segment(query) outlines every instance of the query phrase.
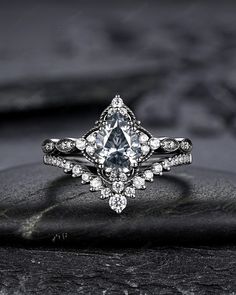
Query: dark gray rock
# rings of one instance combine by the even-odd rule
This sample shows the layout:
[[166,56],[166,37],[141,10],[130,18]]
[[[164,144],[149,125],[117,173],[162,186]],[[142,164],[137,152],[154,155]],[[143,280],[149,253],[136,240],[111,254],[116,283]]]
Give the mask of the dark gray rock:
[[167,175],[157,178],[152,184],[148,184],[146,190],[138,192],[136,199],[129,199],[127,207],[122,214],[118,215],[108,207],[108,200],[101,200],[98,193],[90,193],[88,185],[82,185],[79,179],[74,179],[67,175],[63,175],[62,170],[38,164],[18,167],[1,172],[0,195],[0,233],[1,243],[6,243],[12,240],[36,244],[42,243],[52,245],[59,242],[65,245],[92,246],[133,245],[188,244],[213,245],[233,243],[236,231],[236,207],[235,174],[225,173],[188,167],[184,169],[180,168]]
[[188,167],[159,178],[147,187],[147,191],[142,191],[135,200],[129,200],[128,206],[120,216],[109,209],[107,202],[99,199],[97,194],[88,192],[88,188],[80,184],[79,180],[63,174],[59,169],[44,166],[40,164],[35,164],[2,171],[0,175],[0,288],[1,294],[157,294],[215,294],[232,294],[236,288],[236,254],[235,247],[228,245],[234,242],[236,227],[236,209],[235,174],[225,173]]
[[0,248],[0,289],[3,294],[41,294],[45,295],[58,294],[63,295],[91,294],[95,295],[100,294],[116,295],[125,294],[169,294],[225,295],[234,294],[236,287],[235,275],[236,271],[236,249],[183,248],[167,248],[163,247],[150,249],[113,249],[107,250],[95,249],[91,250],[77,249],[34,249]]

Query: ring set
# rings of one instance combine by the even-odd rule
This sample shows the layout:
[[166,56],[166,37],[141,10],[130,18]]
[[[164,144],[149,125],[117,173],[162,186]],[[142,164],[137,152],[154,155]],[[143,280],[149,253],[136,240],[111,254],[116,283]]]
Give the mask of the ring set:
[[127,197],[134,198],[136,194],[136,190],[142,190],[146,188],[146,182],[152,182],[155,176],[160,176],[164,172],[170,171],[171,167],[189,164],[192,162],[192,144],[190,140],[185,138],[153,137],[147,130],[142,127],[140,122],[136,120],[134,113],[124,104],[120,96],[116,95],[109,106],[102,113],[99,120],[95,123],[95,127],[90,130],[81,138],[47,139],[43,142],[42,147],[44,154],[44,164],[55,166],[63,169],[65,173],[70,174],[74,177],[81,177],[82,184],[89,184],[91,191],[100,191],[100,195],[101,199],[108,199],[110,208],[116,212],[121,213],[127,205]]

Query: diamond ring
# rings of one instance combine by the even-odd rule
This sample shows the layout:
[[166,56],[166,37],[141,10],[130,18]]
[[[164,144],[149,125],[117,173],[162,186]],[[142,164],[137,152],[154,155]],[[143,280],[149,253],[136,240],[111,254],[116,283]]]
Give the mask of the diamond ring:
[[99,120],[95,123],[95,127],[90,130],[81,138],[47,139],[43,142],[42,147],[44,154],[44,164],[55,166],[63,169],[65,173],[70,174],[74,177],[81,177],[82,184],[90,184],[90,191],[100,192],[100,198],[109,200],[109,205],[111,209],[120,214],[127,205],[127,198],[134,198],[137,190],[145,190],[147,182],[152,182],[155,176],[161,176],[163,172],[167,172],[173,167],[192,163],[192,144],[190,140],[185,138],[154,137],[145,129],[141,126],[140,122],[136,120],[134,113],[124,104],[120,96],[116,95],[109,106],[102,113]]

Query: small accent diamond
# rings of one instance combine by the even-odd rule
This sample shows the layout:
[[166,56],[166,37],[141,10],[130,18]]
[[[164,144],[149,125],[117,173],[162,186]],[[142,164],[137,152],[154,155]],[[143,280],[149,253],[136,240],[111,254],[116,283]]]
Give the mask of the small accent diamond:
[[111,103],[112,107],[117,108],[118,106],[118,108],[122,107],[123,103],[123,101],[120,96],[121,95],[116,95],[115,98],[114,97]]
[[186,139],[185,139],[181,141],[180,146],[182,150],[186,152],[190,152],[192,149],[192,145],[190,140]]
[[117,193],[121,193],[123,191],[124,187],[124,183],[121,181],[116,181],[112,183],[112,187],[113,191]]
[[63,167],[63,159],[59,157],[57,159],[57,167],[61,167],[59,168]]
[[111,172],[109,176],[109,180],[114,181],[118,178],[118,174],[116,170],[115,170],[111,171]]
[[63,163],[63,168],[68,171],[70,171],[72,168],[72,163],[69,161],[67,161]]
[[140,143],[146,143],[149,139],[148,135],[144,133],[140,133],[139,139]]
[[171,158],[170,163],[171,168],[173,166],[175,166],[174,158]]
[[170,170],[171,164],[169,160],[164,160],[163,164],[163,168],[167,170]]
[[59,152],[63,152],[67,153],[73,150],[75,146],[75,142],[71,139],[61,139],[63,140],[59,140],[56,145],[57,150],[61,151]]
[[80,150],[84,150],[86,146],[86,140],[84,138],[80,138],[76,140],[76,148]]
[[57,158],[54,156],[52,159],[52,165],[56,166],[57,164]]
[[48,156],[48,164],[50,164],[51,166],[52,162],[52,156]]
[[79,165],[75,165],[72,170],[72,176],[74,177],[78,177],[82,175],[83,171],[82,167]]
[[181,155],[179,155],[178,158],[180,164],[182,164],[184,161],[183,156]]
[[95,143],[96,139],[96,133],[92,133],[86,138],[89,143]]
[[147,155],[149,153],[150,149],[151,148],[147,145],[142,145],[144,146],[141,146],[142,153],[143,155]]
[[174,160],[174,165],[178,165],[179,163],[178,156],[176,156]]
[[162,139],[161,146],[164,150],[164,151],[171,152],[176,151],[179,147],[179,142],[176,140],[171,138],[167,138],[163,140]]
[[160,140],[157,138],[153,138],[155,137],[151,138],[149,141],[149,144],[152,150],[155,150],[159,148],[160,146]]
[[145,189],[145,179],[139,176],[135,176],[133,179],[133,184],[135,188],[140,189]]
[[90,173],[86,172],[82,174],[82,183],[86,183],[90,182],[91,177]]
[[121,213],[123,211],[127,204],[127,200],[125,196],[118,194],[114,194],[109,200],[109,204],[112,210],[113,210],[117,213]]
[[111,196],[111,192],[110,188],[104,188],[102,189],[101,190],[101,194],[100,198],[103,199],[107,198]]
[[90,155],[93,155],[95,151],[95,148],[92,146],[88,145],[86,148],[86,153]]
[[54,150],[55,144],[52,140],[45,140],[42,145],[42,148],[43,152],[48,153],[52,152]]
[[100,177],[97,177],[95,178],[90,181],[90,190],[93,191],[97,191],[101,189],[102,185],[102,181]]
[[153,176],[154,176],[152,171],[151,170],[147,170],[145,171],[144,172],[144,176],[145,180],[150,181],[152,182],[153,180]]
[[45,150],[48,152],[52,151],[54,147],[54,143],[52,142],[48,142],[45,146]]
[[190,155],[186,154],[185,157],[185,164],[188,164],[190,160]]
[[152,170],[154,174],[159,175],[157,174],[161,174],[163,169],[161,164],[159,163],[154,163],[152,166]]
[[125,195],[128,197],[135,198],[135,188],[133,187],[127,187],[125,190]]
[[119,175],[119,179],[122,181],[126,181],[127,179],[127,175],[125,173],[121,172]]

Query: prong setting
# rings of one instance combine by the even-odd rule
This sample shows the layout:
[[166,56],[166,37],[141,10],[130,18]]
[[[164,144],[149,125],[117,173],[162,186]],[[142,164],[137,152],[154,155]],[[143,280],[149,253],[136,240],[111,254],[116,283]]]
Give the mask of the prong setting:
[[[42,149],[45,154],[43,160],[46,165],[50,165],[62,168],[65,173],[72,175],[72,177],[81,177],[81,183],[89,185],[91,192],[100,192],[100,199],[109,199],[110,208],[117,213],[121,213],[125,208],[127,204],[126,197],[135,198],[136,190],[144,190],[148,182],[153,182],[155,176],[161,176],[163,172],[170,171],[171,167],[192,163],[192,156],[190,153],[192,149],[192,144],[190,140],[185,138],[170,138],[166,137],[160,138],[153,137],[147,130],[142,127],[140,121],[137,121],[134,114],[124,103],[120,96],[116,95],[109,106],[102,113],[99,120],[95,122],[95,127],[90,130],[83,136],[79,138],[51,139],[45,140],[42,145]],[[77,162],[75,154],[91,162],[94,167]],[[153,160],[149,166],[145,162],[153,155],[161,153],[162,157]]]

